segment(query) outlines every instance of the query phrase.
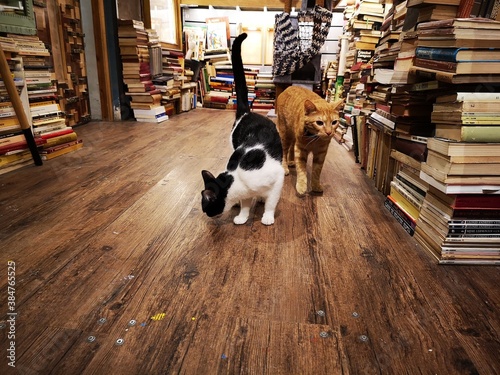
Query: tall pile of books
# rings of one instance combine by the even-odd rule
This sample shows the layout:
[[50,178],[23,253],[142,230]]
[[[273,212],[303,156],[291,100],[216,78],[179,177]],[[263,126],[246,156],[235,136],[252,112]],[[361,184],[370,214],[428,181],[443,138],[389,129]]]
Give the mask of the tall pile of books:
[[[35,36],[24,36],[12,34],[1,39],[2,45],[6,44],[8,63],[12,69],[15,83],[18,88],[28,119],[32,125],[35,142],[38,146],[42,160],[47,160],[78,149],[83,146],[82,140],[78,140],[73,128],[67,125],[65,113],[61,110],[56,93],[57,85],[50,61],[50,53],[42,42]],[[27,144],[11,102],[6,92],[1,95],[2,99],[0,111],[0,169],[4,172],[23,165],[31,159]]]
[[418,9],[418,17],[417,22],[420,23],[424,22],[442,20],[449,19],[457,17],[457,14],[461,0],[407,0],[407,7],[409,8]]
[[458,142],[440,138],[429,138],[427,146],[429,154],[420,172],[420,177],[429,184],[429,190],[424,200],[417,223],[415,238],[426,249],[442,264],[500,264],[500,143]]
[[357,63],[361,62],[365,63],[371,60],[373,56],[377,45],[382,35],[381,26],[384,21],[384,15],[385,7],[382,1],[374,0],[363,0],[354,5],[352,13],[347,6],[343,14],[346,21],[344,29],[345,33],[350,39],[347,56],[346,67],[348,68]]
[[42,160],[49,160],[79,149],[83,146],[83,141],[77,137],[76,133],[72,127],[68,125],[67,113],[62,110],[59,102],[57,82],[53,69],[50,52],[37,36],[19,36],[15,38],[19,49],[19,54],[22,58],[26,85],[30,108],[34,136],[43,140],[39,150]]
[[170,48],[162,43],[162,79],[166,79],[168,83],[166,90],[161,89],[161,103],[166,109],[168,114],[171,115],[180,111],[181,89],[183,84],[184,72],[184,52]]
[[126,87],[126,95],[131,98],[130,106],[137,121],[152,122],[159,123],[168,119],[165,109],[161,104],[161,92],[155,86],[152,81],[150,65],[149,43],[148,32],[145,28],[142,21],[120,19],[118,22],[118,33],[121,61],[122,59],[123,76],[123,80]]
[[231,65],[226,61],[226,63],[214,65],[210,63],[206,65],[206,71],[208,82],[208,90],[205,94],[203,103],[204,107],[210,108],[225,109],[229,107],[232,108],[234,99],[234,76]]
[[498,82],[500,78],[500,60],[498,49],[500,45],[500,22],[487,19],[454,19],[426,22],[417,25],[418,38],[414,64],[409,73],[419,78],[441,81],[451,83],[491,83]]
[[273,82],[272,74],[269,72],[259,71],[256,77],[255,84],[255,97],[252,103],[252,110],[265,110],[267,111],[273,109],[275,101],[276,95],[276,88]]
[[500,57],[497,52],[500,45],[500,23],[483,19],[452,19],[424,23],[417,25],[418,37],[414,67],[409,71],[418,78],[433,79],[450,83],[481,83],[488,82],[492,85],[487,93],[479,92],[480,86],[469,92],[465,90],[461,92],[451,85],[436,98],[430,121],[435,125],[435,138],[429,138],[427,144],[428,154],[425,162],[421,164],[420,178],[429,184],[429,190],[422,205],[415,232],[415,239],[442,264],[499,264],[500,256],[499,211],[500,171],[500,113],[497,108],[499,96],[499,92],[500,76]]
[[[32,158],[26,142],[25,136],[22,132],[20,124],[3,80],[0,80],[0,174],[16,169],[30,162]],[[8,63],[13,75],[14,82],[20,95],[24,97],[24,102],[27,103],[27,96],[22,71],[22,60],[17,58],[18,50],[15,41],[9,37],[0,37],[0,42]],[[36,142],[40,144],[43,141],[37,137]]]

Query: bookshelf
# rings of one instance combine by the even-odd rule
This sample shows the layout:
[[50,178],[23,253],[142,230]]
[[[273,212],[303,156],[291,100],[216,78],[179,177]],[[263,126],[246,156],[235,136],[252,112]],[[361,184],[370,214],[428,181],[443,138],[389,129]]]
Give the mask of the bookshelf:
[[[343,122],[347,125],[355,124],[355,158],[374,185],[386,197],[384,205],[405,230],[440,264],[492,264],[499,259],[500,191],[499,160],[495,153],[500,147],[500,114],[491,103],[500,98],[499,56],[500,23],[493,20],[473,19],[469,22],[455,20],[461,2],[419,1],[407,0],[384,5],[382,20],[373,19],[363,24],[356,22],[365,18],[362,5],[371,1],[362,1],[345,9],[346,24],[345,36],[350,42],[339,65],[346,65],[341,93],[346,99]],[[379,40],[360,57],[360,52],[369,47],[367,38],[360,44],[365,35],[379,35]],[[446,152],[451,147],[461,150],[452,155]],[[459,47],[467,47],[459,53],[466,56],[456,55]]]

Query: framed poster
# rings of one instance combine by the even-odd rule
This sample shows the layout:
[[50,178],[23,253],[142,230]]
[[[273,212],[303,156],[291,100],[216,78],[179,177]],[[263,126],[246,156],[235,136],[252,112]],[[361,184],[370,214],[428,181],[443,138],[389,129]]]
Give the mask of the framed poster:
[[228,17],[217,17],[213,18],[206,18],[207,34],[207,41],[206,48],[207,52],[219,50],[226,50],[229,46],[229,40],[230,36],[229,23]]

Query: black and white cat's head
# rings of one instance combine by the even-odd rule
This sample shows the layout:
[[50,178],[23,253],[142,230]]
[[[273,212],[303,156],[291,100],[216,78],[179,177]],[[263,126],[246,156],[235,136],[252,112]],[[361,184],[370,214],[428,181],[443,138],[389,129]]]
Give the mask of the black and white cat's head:
[[226,200],[229,190],[235,179],[228,173],[224,172],[215,177],[209,171],[203,170],[202,173],[205,189],[201,192],[202,198],[202,210],[210,217],[218,216],[223,213],[226,207]]

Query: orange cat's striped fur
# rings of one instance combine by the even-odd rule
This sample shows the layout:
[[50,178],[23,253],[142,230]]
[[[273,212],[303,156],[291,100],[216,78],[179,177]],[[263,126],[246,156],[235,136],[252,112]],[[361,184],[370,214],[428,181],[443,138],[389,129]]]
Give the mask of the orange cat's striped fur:
[[285,170],[285,175],[289,174],[289,166],[296,165],[297,173],[296,189],[299,196],[303,196],[307,191],[307,172],[306,168],[308,155],[313,153],[313,161],[311,177],[311,188],[313,193],[323,193],[323,188],[320,183],[320,175],[330,142],[339,124],[339,110],[344,100],[329,103],[315,93],[305,88],[297,86],[290,86],[278,96],[276,105],[277,125],[282,141],[283,149],[283,166]]

